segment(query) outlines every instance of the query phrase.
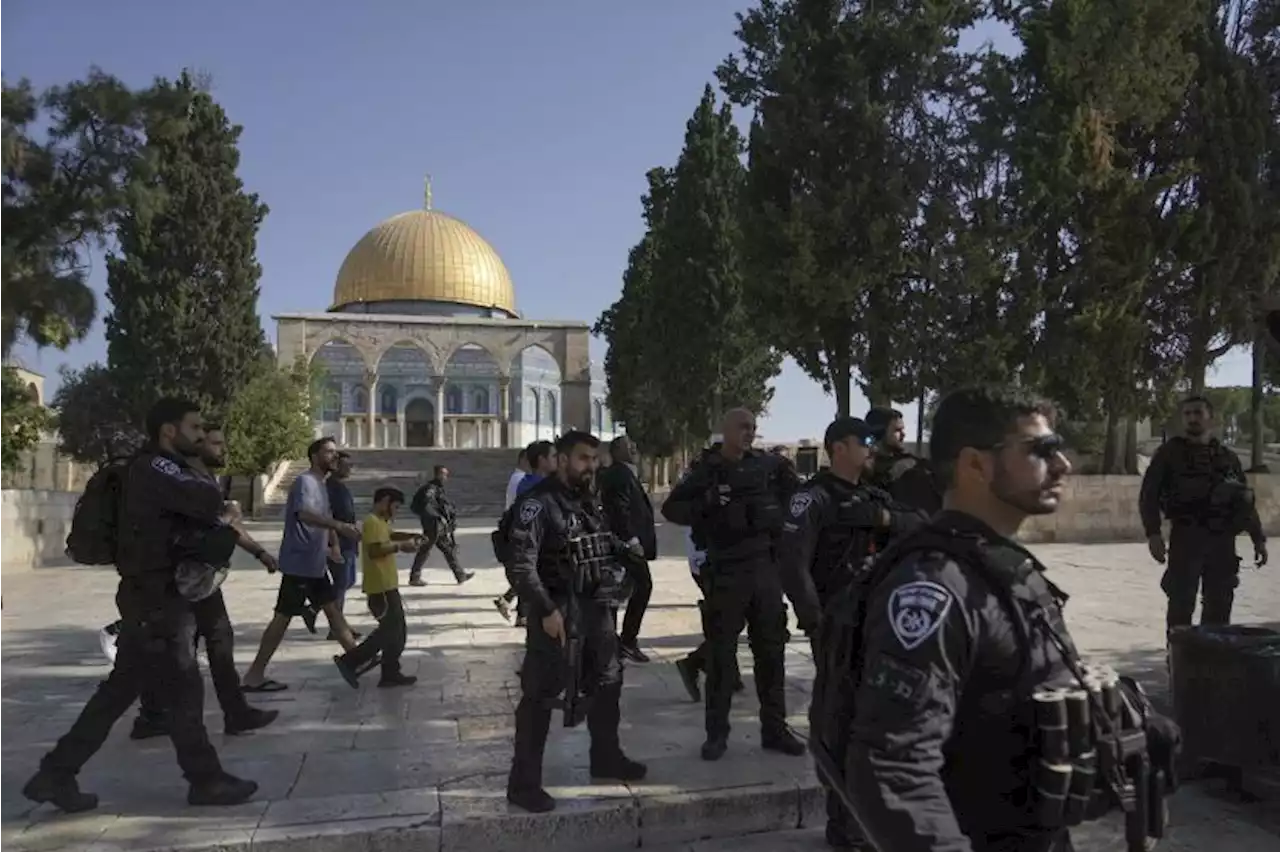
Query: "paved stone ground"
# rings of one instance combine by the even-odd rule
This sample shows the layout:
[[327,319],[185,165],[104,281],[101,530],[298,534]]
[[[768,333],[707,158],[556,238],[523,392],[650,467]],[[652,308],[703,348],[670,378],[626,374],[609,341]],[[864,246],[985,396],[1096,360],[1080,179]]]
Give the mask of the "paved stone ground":
[[[184,806],[185,787],[166,741],[130,742],[127,717],[82,775],[82,786],[103,796],[98,811],[72,818],[29,805],[18,792],[41,755],[70,724],[107,667],[98,647],[97,629],[114,618],[114,572],[73,567],[8,576],[3,621],[3,844],[11,850],[130,850],[196,848],[231,850],[527,850],[543,848],[597,850],[621,848],[775,850],[820,848],[821,798],[808,761],[761,752],[753,696],[737,700],[730,754],[718,764],[704,764],[696,755],[703,736],[701,707],[689,702],[670,663],[699,641],[694,589],[682,558],[655,562],[656,592],[645,624],[646,648],[655,662],[627,668],[622,738],[628,752],[651,766],[648,780],[629,787],[590,786],[586,773],[587,731],[553,727],[546,763],[549,786],[562,802],[556,814],[535,817],[509,811],[502,794],[510,756],[521,635],[500,619],[490,601],[506,584],[490,555],[486,528],[461,531],[464,560],[481,571],[474,581],[459,589],[435,556],[426,589],[405,589],[411,636],[404,666],[421,680],[410,690],[378,691],[370,681],[354,692],[340,680],[330,659],[338,646],[295,626],[269,671],[292,689],[255,702],[283,711],[277,724],[247,737],[225,738],[210,687],[206,717],[228,769],[262,784],[256,801],[230,810],[201,810]],[[1067,613],[1081,650],[1141,676],[1156,690],[1163,690],[1162,605],[1157,570],[1140,545],[1046,545],[1037,547],[1072,598]],[[1248,807],[1232,803],[1211,788],[1190,784],[1174,801],[1172,849],[1280,850],[1276,800]],[[247,667],[274,601],[276,582],[246,559],[234,570],[226,588],[242,667]],[[1246,572],[1239,594],[1238,621],[1265,622],[1280,614],[1280,579],[1273,573]],[[788,649],[788,697],[794,723],[802,727],[812,666],[802,636]],[[1118,849],[1111,826],[1102,825],[1080,839],[1082,852]],[[677,530],[661,531],[664,552],[683,553]],[[371,624],[358,597],[351,608],[357,629]],[[278,540],[278,528],[267,525],[254,530],[267,545]],[[751,669],[743,643],[744,673]]]

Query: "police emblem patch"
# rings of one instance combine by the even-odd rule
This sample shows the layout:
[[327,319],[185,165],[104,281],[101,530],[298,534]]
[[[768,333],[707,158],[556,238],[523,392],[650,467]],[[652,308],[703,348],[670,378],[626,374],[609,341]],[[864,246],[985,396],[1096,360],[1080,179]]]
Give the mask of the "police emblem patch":
[[790,512],[793,517],[798,518],[804,515],[813,500],[812,495],[807,492],[801,492],[796,494],[791,498],[790,505]]
[[158,455],[153,458],[152,465],[153,469],[172,477],[176,477],[181,475],[181,468],[174,461]]
[[913,650],[921,645],[940,628],[955,597],[948,589],[936,583],[924,581],[916,581],[904,585],[892,591],[888,603],[888,616],[892,630],[904,649]]
[[542,506],[540,502],[531,499],[525,501],[521,506],[519,514],[519,518],[521,523],[526,526],[530,525],[542,510]]

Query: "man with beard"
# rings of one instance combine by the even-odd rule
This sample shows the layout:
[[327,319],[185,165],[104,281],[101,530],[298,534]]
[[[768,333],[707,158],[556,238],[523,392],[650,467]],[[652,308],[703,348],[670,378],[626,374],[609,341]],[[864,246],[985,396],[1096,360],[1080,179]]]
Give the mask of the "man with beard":
[[1268,561],[1266,542],[1252,494],[1237,455],[1211,435],[1213,407],[1204,397],[1190,397],[1180,404],[1185,435],[1172,438],[1156,451],[1144,476],[1140,494],[1140,511],[1152,559],[1163,565],[1167,558],[1161,527],[1162,512],[1173,524],[1167,553],[1168,565],[1160,584],[1167,597],[1167,629],[1191,625],[1198,592],[1202,589],[1201,623],[1207,625],[1229,625],[1240,564],[1235,548],[1237,534],[1247,532],[1253,541],[1255,564],[1260,567]]
[[[511,510],[505,568],[527,611],[526,655],[521,668],[522,697],[516,709],[515,751],[507,787],[507,801],[529,812],[549,812],[556,802],[542,787],[542,766],[554,700],[566,690],[565,647],[570,626],[581,639],[582,680],[590,697],[587,721],[590,737],[590,769],[593,779],[632,782],[643,779],[647,768],[623,755],[618,734],[623,671],[617,649],[615,592],[622,572],[610,557],[588,557],[584,554],[611,554],[614,539],[592,494],[599,440],[587,432],[569,430],[556,442],[557,472],[527,493]],[[565,625],[571,609],[578,611],[577,624]]]
[[727,750],[738,638],[745,626],[748,631],[760,708],[762,748],[796,756],[804,754],[804,746],[786,727],[784,650],[788,639],[786,610],[775,560],[785,507],[800,484],[791,466],[775,455],[752,450],[756,429],[755,415],[746,409],[733,409],[725,415],[721,430],[722,444],[718,451],[707,451],[673,489],[661,509],[667,521],[705,533],[709,559],[705,571],[706,625],[710,656],[706,692],[706,740],[700,752],[705,761],[719,760]]
[[[799,626],[813,643],[817,678],[827,677],[816,641],[824,609],[875,553],[883,551],[891,536],[899,536],[923,524],[925,516],[893,500],[886,492],[862,482],[876,438],[867,424],[857,418],[839,417],[827,427],[823,445],[830,461],[830,470],[820,473],[792,497],[783,530],[779,562],[783,586],[795,609]],[[826,840],[834,848],[859,848],[862,833],[834,791],[828,791]]]
[[192,528],[206,530],[220,524],[224,507],[221,491],[205,476],[192,471],[186,459],[197,455],[204,432],[199,406],[185,399],[162,398],[149,410],[146,423],[148,446],[128,463],[125,487],[114,506],[118,511],[114,552],[121,581],[115,598],[121,617],[117,656],[110,674],[98,687],[70,730],[42,760],[39,770],[23,788],[23,795],[35,802],[50,803],[67,812],[87,811],[97,806],[97,796],[80,791],[76,777],[87,761],[101,748],[114,724],[145,690],[163,706],[178,760],[189,786],[187,801],[193,805],[234,805],[249,800],[257,790],[257,783],[233,777],[223,770],[203,723],[203,681],[194,653],[196,624],[190,605],[177,591],[173,539]]
[[[1037,737],[1034,696],[1059,687],[1084,687],[1083,669],[1062,616],[1066,596],[1045,577],[1045,567],[1013,538],[1027,516],[1056,512],[1069,468],[1052,406],[1015,388],[970,388],[950,393],[937,408],[931,438],[931,459],[948,484],[943,511],[918,530],[895,542],[860,581],[866,596],[856,600],[863,620],[855,639],[852,714],[842,787],[874,848],[908,852],[1066,852],[1072,848],[1067,826],[1081,821],[1048,811],[1055,800],[1043,798],[1043,765],[1095,765],[1099,741],[1092,735],[1054,755],[1047,737]],[[1090,768],[1086,793],[1098,786],[1114,792],[1118,764],[1104,762],[1095,776]],[[1099,701],[1092,713],[1112,716]]]
[[[280,711],[255,708],[248,704],[242,691],[233,653],[234,632],[220,587],[207,597],[191,603],[196,623],[196,639],[204,638],[210,673],[218,700],[224,714],[224,730],[229,735],[243,734],[266,726],[278,717]],[[206,425],[204,439],[198,446],[198,454],[187,459],[193,471],[208,477],[216,487],[216,472],[224,467],[226,455],[225,438],[220,426]],[[140,697],[140,711],[130,735],[132,739],[138,740],[167,735],[169,728],[160,703],[154,695],[144,691]],[[276,560],[237,524],[233,524],[239,534],[238,545],[256,558],[272,574],[278,569]]]
[[633,589],[627,603],[620,639],[620,650],[624,657],[636,663],[647,663],[650,659],[638,648],[638,635],[653,589],[649,561],[656,559],[656,532],[652,505],[635,472],[633,442],[623,435],[610,443],[611,464],[600,473],[600,496],[612,531],[632,552],[626,564],[629,578],[633,583]]
[[942,503],[942,489],[926,460],[905,451],[905,430],[902,412],[887,408],[871,408],[865,419],[867,426],[877,438],[868,483],[889,493],[897,502],[931,515],[940,510]]
[[247,692],[277,692],[288,688],[285,684],[266,677],[266,668],[284,636],[292,619],[317,609],[324,612],[332,632],[344,651],[351,651],[357,644],[337,602],[337,594],[327,574],[327,561],[340,561],[337,536],[359,540],[360,530],[353,524],[335,520],[331,513],[324,478],[337,467],[338,453],[334,439],[326,437],[312,442],[308,449],[310,468],[296,478],[289,491],[284,514],[284,532],[278,558],[281,580],[274,616],[264,631],[257,656],[243,679],[243,689]]
[[456,509],[444,490],[450,473],[444,465],[436,465],[433,471],[433,478],[417,490],[411,501],[411,511],[420,518],[424,535],[422,542],[410,569],[410,586],[425,586],[426,582],[420,575],[432,548],[437,548],[444,556],[457,584],[461,585],[474,577],[474,572],[465,571],[459,563],[454,532],[456,525]]

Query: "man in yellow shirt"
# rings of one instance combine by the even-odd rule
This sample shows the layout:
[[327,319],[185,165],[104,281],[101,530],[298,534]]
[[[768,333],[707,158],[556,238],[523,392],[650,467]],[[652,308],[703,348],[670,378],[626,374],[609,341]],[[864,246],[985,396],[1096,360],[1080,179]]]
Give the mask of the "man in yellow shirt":
[[417,678],[401,673],[400,658],[407,640],[406,618],[400,594],[396,559],[397,553],[415,553],[420,544],[420,537],[413,534],[394,532],[391,527],[396,511],[404,502],[404,494],[396,488],[383,487],[374,492],[373,512],[363,522],[361,542],[362,589],[366,595],[370,612],[378,620],[378,626],[359,646],[344,654],[333,657],[340,672],[349,685],[358,689],[358,678],[381,661],[381,677],[378,686],[383,688],[413,685]]

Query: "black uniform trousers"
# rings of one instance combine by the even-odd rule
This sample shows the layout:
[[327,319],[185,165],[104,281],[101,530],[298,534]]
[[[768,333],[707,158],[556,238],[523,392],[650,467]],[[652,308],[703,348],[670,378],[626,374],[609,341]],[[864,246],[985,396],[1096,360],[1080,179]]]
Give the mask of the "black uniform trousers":
[[368,595],[368,608],[378,623],[376,628],[354,649],[346,654],[347,661],[358,671],[362,671],[381,653],[381,673],[383,678],[394,678],[401,674],[400,660],[407,641],[407,624],[402,598],[398,589],[391,589],[386,592]]
[[456,581],[461,582],[465,573],[458,560],[456,543],[447,526],[441,522],[437,523],[423,517],[422,522],[425,537],[422,544],[416,553],[410,571],[411,578],[419,577],[433,547],[438,549],[444,556],[447,564],[454,576]]
[[649,561],[639,558],[627,561],[627,575],[632,584],[632,590],[627,602],[620,637],[625,644],[634,644],[638,637],[643,618],[653,592],[653,582]]
[[164,714],[183,774],[193,784],[215,780],[223,771],[203,723],[203,679],[194,655],[196,624],[189,602],[182,598],[167,578],[122,579],[116,597],[121,619],[116,658],[111,674],[98,687],[70,730],[42,760],[42,770],[55,775],[76,775],[104,743],[112,727],[142,693],[147,693]]
[[[229,720],[247,715],[250,707],[242,692],[240,679],[234,658],[234,631],[220,588],[207,598],[190,604],[196,626],[196,639],[203,638],[212,682],[225,718]],[[144,690],[140,696],[140,717],[157,726],[164,724],[164,714],[159,702],[154,694]]]
[[710,664],[707,671],[705,724],[708,737],[726,737],[730,729],[729,720],[734,689],[738,638],[745,626],[753,656],[756,687],[760,705],[760,720],[765,736],[785,731],[785,675],[784,658],[787,639],[787,618],[779,575],[770,553],[766,551],[753,558],[732,562],[716,561],[703,568],[709,574],[704,581],[707,640]]
[[[527,619],[526,654],[521,669],[522,698],[516,708],[515,752],[508,784],[508,790],[529,790],[541,788],[544,751],[551,723],[554,701],[566,689],[567,661],[564,647],[544,632],[541,614],[531,613]],[[621,753],[618,730],[620,719],[619,703],[622,687],[622,667],[618,652],[616,605],[579,595],[577,602],[584,671],[591,695],[587,718],[592,765],[616,759]],[[553,600],[567,619],[567,596],[553,593]]]
[[1235,537],[1230,531],[1215,531],[1201,524],[1175,522],[1171,530],[1167,568],[1160,584],[1168,598],[1167,626],[1171,628],[1192,625],[1198,591],[1202,599],[1201,623],[1205,625],[1229,625],[1236,587],[1239,582],[1240,561],[1235,551]]

